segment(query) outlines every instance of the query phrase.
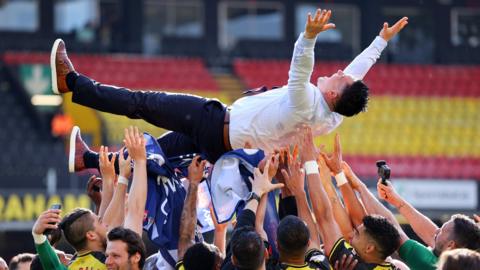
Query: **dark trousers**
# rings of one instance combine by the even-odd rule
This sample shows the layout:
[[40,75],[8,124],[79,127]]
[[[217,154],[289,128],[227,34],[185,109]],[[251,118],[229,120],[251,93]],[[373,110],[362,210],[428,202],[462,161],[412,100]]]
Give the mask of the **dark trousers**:
[[133,119],[142,119],[156,126],[173,131],[173,132],[159,138],[159,142],[167,156],[174,156],[178,153],[182,154],[191,153],[203,153],[209,161],[214,163],[226,150],[223,141],[223,127],[226,110],[226,106],[217,100],[192,95],[162,92],[158,91],[132,91],[128,89],[98,83],[83,75],[79,75],[76,80],[71,101],[101,111],[126,116]]

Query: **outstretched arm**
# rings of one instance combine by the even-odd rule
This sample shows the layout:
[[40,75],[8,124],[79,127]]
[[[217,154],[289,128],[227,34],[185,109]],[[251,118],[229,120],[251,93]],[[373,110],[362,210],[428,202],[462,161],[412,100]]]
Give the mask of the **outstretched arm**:
[[[262,196],[256,212],[255,228],[258,234],[266,241],[268,241],[267,235],[264,229],[264,220],[267,206],[268,202],[268,193]],[[270,164],[268,168],[268,179],[271,181],[277,172],[279,164],[279,154],[272,155],[268,155],[261,161],[262,165],[261,167],[259,163],[259,170],[264,171],[267,161],[270,160]]]
[[[369,191],[367,187],[363,182],[358,185],[358,191],[365,207],[368,213],[377,214],[383,216],[389,220],[397,229],[400,235],[400,245],[403,245],[409,238],[404,232],[400,225],[391,211],[386,208],[383,204],[379,202],[375,196]],[[381,182],[381,180],[378,181]]]
[[129,154],[134,162],[133,177],[127,204],[128,204],[128,211],[125,220],[124,227],[133,230],[141,236],[142,234],[142,226],[147,195],[147,178],[146,159],[145,140],[142,133],[139,132],[137,128],[130,127],[130,129],[125,131],[125,145],[127,148]]
[[330,171],[325,171],[326,165],[324,167],[320,166],[320,171],[318,171],[318,164],[315,163],[315,148],[313,142],[313,136],[310,127],[304,127],[302,136],[300,140],[301,148],[301,159],[307,171],[307,185],[314,214],[318,225],[317,227],[324,244],[325,253],[329,256],[335,243],[342,235],[334,217],[332,206],[324,189],[321,183],[321,178],[320,174],[325,175],[326,173],[330,179]]
[[115,160],[117,156],[116,154],[113,154],[111,160],[108,159],[108,147],[101,146],[99,153],[99,166],[100,172],[102,176],[102,198],[99,209],[98,213],[99,217],[103,217],[107,208],[112,200],[114,189],[114,184],[116,176],[114,166]]
[[[334,174],[337,181],[337,185],[342,194],[346,208],[354,225],[357,226],[362,223],[362,219],[366,214],[366,212],[362,205],[356,196],[352,187],[348,182],[346,174],[343,169],[343,162],[340,138],[338,132],[335,137],[334,148],[333,155],[329,156],[322,151],[321,153],[324,160],[330,171]],[[345,232],[344,230],[341,231]]]
[[318,9],[313,18],[309,13],[307,20],[304,33],[302,33],[295,44],[294,50],[289,72],[288,87],[290,106],[297,109],[307,108],[311,105],[313,98],[313,93],[306,90],[310,82],[310,78],[313,71],[314,61],[314,48],[316,40],[316,36],[321,32],[335,27],[333,23],[328,23],[331,15],[331,11]]
[[[128,187],[128,179],[131,174],[131,170],[130,165],[131,157],[129,156],[125,161],[123,154],[123,147],[118,157],[120,170],[119,175],[119,180],[114,188],[113,196],[104,214],[102,219],[102,223],[108,227],[106,228],[113,228],[119,226],[123,224],[125,220],[125,199]],[[100,164],[108,162],[108,158],[106,150],[100,153]],[[113,164],[115,163],[111,162],[107,165],[114,171]]]
[[345,68],[344,73],[350,75],[356,80],[360,80],[364,78],[367,73],[379,58],[382,52],[385,48],[387,46],[387,42],[392,38],[405,27],[408,23],[408,17],[404,17],[398,21],[392,27],[388,27],[388,23],[385,22],[382,29],[379,34],[369,46],[361,53]]
[[399,211],[402,216],[404,216],[412,227],[414,231],[425,243],[431,247],[433,247],[435,242],[435,235],[439,227],[427,217],[421,213],[417,210],[409,203],[396,192],[391,182],[387,180],[387,186],[380,183],[377,187],[380,198],[386,201],[390,204],[394,206]]
[[197,219],[196,206],[197,200],[198,186],[203,177],[203,174],[206,162],[205,160],[199,162],[199,156],[195,156],[188,168],[188,173],[189,185],[187,194],[182,211],[179,232],[179,237],[178,250],[177,252],[179,260],[182,260],[185,253],[189,247],[193,245],[194,241],[195,231],[195,227],[197,223]]
[[[320,240],[318,234],[317,228],[312,216],[312,213],[308,204],[305,188],[305,173],[301,166],[302,163],[289,157],[289,172],[282,170],[283,175],[287,186],[294,194],[298,211],[298,217],[303,220],[306,224],[309,230],[310,234],[310,244],[308,249],[313,249],[311,248],[320,249]],[[306,153],[305,156],[310,155],[314,157],[310,150],[310,153]]]

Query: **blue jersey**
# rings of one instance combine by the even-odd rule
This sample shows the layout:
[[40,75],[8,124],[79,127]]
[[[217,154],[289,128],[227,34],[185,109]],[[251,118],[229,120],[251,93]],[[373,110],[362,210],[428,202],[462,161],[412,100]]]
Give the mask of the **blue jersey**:
[[186,195],[186,191],[181,182],[183,175],[177,172],[163,152],[155,138],[148,134],[144,134],[146,141],[148,182],[147,197],[143,227],[147,233],[151,241],[157,245],[161,254],[170,265],[175,266],[176,259],[172,257],[168,251],[176,250],[178,246],[180,220],[184,202]]

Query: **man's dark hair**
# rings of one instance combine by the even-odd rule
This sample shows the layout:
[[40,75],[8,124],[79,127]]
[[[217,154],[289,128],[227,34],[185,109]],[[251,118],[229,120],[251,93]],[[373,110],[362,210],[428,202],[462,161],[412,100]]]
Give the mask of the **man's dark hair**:
[[237,269],[244,270],[254,270],[259,268],[264,262],[264,255],[265,247],[262,239],[252,226],[245,226],[234,230],[230,242],[232,254],[236,261],[235,265]]
[[457,248],[465,248],[469,249],[474,250],[480,249],[480,226],[467,216],[460,214],[452,215],[452,219],[454,224],[452,238],[455,242]]
[[215,269],[217,256],[217,249],[212,245],[201,242],[202,243],[197,243],[188,248],[185,253],[183,259],[184,266],[186,270],[194,270],[211,269]]
[[89,231],[94,229],[94,220],[90,214],[92,213],[91,210],[83,208],[76,208],[71,212],[63,218],[60,224],[60,228],[62,228],[64,235],[68,243],[73,246],[76,251],[80,250],[85,249],[87,245],[87,241],[86,234]]
[[349,117],[353,116],[361,112],[366,110],[367,105],[369,98],[369,89],[367,85],[361,80],[356,80],[352,85],[345,87],[340,97],[337,101],[334,106],[334,111],[342,115]]
[[141,254],[140,255],[140,259],[138,263],[140,269],[142,269],[144,265],[146,257],[146,249],[141,236],[132,230],[127,228],[120,227],[116,227],[108,233],[107,237],[109,241],[114,241],[118,240],[126,243],[127,247],[127,251],[129,255],[129,258],[137,253]]
[[31,265],[30,266],[30,270],[44,270],[40,260],[39,255],[36,255],[32,261]]
[[310,235],[308,228],[302,220],[295,216],[289,215],[282,219],[277,229],[277,237],[278,249],[284,254],[288,256],[296,257],[300,256],[304,256],[309,243]]
[[18,267],[20,263],[30,262],[34,259],[35,255],[30,253],[22,253],[15,256],[10,260],[9,267],[10,270],[16,270]]
[[363,218],[363,223],[366,232],[370,238],[374,240],[378,249],[379,254],[383,260],[385,259],[398,249],[400,242],[400,236],[398,231],[396,227],[384,217],[376,215],[368,215]]

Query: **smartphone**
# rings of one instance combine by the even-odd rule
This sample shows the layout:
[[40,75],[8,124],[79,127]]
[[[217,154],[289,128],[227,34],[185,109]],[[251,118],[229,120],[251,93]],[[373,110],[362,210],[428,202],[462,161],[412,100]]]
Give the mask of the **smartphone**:
[[[55,210],[60,210],[62,208],[61,204],[54,204],[49,208]],[[44,231],[44,235],[48,235],[52,233],[53,231],[53,229],[47,229]],[[48,223],[53,225],[56,223]]]

